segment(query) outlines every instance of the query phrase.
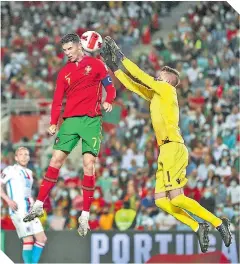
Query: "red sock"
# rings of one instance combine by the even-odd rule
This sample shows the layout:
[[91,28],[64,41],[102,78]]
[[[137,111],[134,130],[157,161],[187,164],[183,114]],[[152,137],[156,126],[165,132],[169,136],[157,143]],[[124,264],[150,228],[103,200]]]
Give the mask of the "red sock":
[[82,184],[83,196],[83,211],[85,211],[89,212],[90,208],[93,198],[94,191],[95,185],[95,176],[90,176],[84,175]]
[[49,166],[42,182],[38,195],[37,200],[44,202],[51,190],[57,182],[59,171],[60,170],[53,167]]

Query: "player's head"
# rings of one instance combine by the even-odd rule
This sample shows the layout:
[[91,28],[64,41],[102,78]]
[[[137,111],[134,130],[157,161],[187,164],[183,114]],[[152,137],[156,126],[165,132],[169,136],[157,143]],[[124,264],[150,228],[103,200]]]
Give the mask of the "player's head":
[[30,159],[30,155],[29,150],[25,147],[21,147],[17,148],[17,149],[15,153],[15,159],[18,164],[24,167],[27,166],[28,163]]
[[173,86],[176,87],[180,82],[180,75],[178,71],[170,67],[166,66],[164,66],[161,70],[159,75],[158,80],[167,82]]
[[77,34],[71,33],[66,35],[61,39],[61,43],[64,54],[67,56],[69,61],[73,62],[77,61],[82,54],[82,48],[79,36]]

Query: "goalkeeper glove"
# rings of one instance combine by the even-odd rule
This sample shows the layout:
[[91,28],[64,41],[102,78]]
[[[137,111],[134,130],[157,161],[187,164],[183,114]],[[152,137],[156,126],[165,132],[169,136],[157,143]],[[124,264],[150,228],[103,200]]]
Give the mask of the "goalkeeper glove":
[[103,58],[106,64],[111,70],[111,71],[116,72],[114,71],[118,70],[118,66],[113,59],[112,53],[109,46],[107,45],[109,44],[104,43],[104,45],[102,49],[101,50],[100,54]]
[[120,63],[124,58],[125,57],[121,50],[113,39],[109,36],[107,36],[106,38],[105,36],[105,41],[108,46],[108,48],[109,46],[113,56],[113,58],[112,58],[115,62],[116,64],[120,64]]

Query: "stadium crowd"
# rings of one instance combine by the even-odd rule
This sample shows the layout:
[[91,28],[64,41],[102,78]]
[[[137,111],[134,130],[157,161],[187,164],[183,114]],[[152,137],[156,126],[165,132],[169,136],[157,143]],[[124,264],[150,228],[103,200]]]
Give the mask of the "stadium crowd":
[[66,61],[62,60],[64,55],[60,47],[59,42],[62,36],[70,32],[76,32],[81,36],[84,31],[91,30],[95,30],[103,36],[112,35],[117,41],[121,43],[127,55],[131,52],[130,46],[140,42],[149,43],[149,34],[159,29],[158,17],[168,14],[169,10],[176,4],[172,3],[165,3],[143,2],[138,3],[132,2],[88,2],[80,1],[72,3],[70,6],[68,2],[47,2],[41,1],[31,2],[27,1],[14,3],[3,2],[1,11],[2,19],[1,49],[3,74],[2,79],[2,99],[13,98],[50,98],[54,89],[56,77],[59,70]]
[[[219,216],[226,216],[231,219],[231,230],[239,229],[240,217],[239,154],[240,138],[239,131],[240,119],[238,95],[239,91],[239,31],[238,14],[226,2],[216,3],[201,2],[195,7],[190,8],[169,35],[168,42],[159,39],[154,42],[150,53],[139,55],[138,65],[150,74],[156,76],[163,65],[175,67],[181,74],[181,83],[178,90],[180,110],[180,126],[182,134],[189,150],[189,164],[187,168],[188,182],[184,193],[200,202],[205,208]],[[73,29],[79,33],[88,29],[94,29],[102,34],[111,34],[125,51],[127,47],[136,43],[142,38],[143,43],[147,44],[143,27],[133,23],[144,17],[147,25],[151,22],[151,33],[158,29],[155,25],[154,11],[159,11],[153,2],[143,2],[144,7],[132,2],[121,6],[103,5],[95,17],[87,15],[90,10],[98,10],[97,2],[87,3],[79,2],[69,7],[63,2],[59,5],[54,3],[41,2],[42,7],[30,6],[32,24],[26,16],[20,16],[21,4],[16,2],[14,9],[7,6],[1,11],[11,15],[11,19],[3,17],[4,23],[10,23],[10,31],[2,30],[4,76],[2,84],[3,99],[14,98],[35,98],[52,96],[55,75],[61,65],[62,56],[60,51],[54,47],[60,36]],[[122,107],[120,123],[105,132],[104,139],[96,167],[97,184],[91,209],[90,228],[95,229],[109,230],[116,228],[123,230],[131,227],[140,230],[167,230],[171,229],[184,230],[189,228],[176,221],[173,217],[158,210],[154,203],[154,191],[155,173],[157,166],[158,149],[149,118],[149,108],[147,102],[120,86],[117,92],[117,103]],[[77,228],[77,219],[82,209],[81,181],[82,173],[81,168],[77,168],[68,159],[60,173],[60,179],[45,204],[46,215],[41,219],[46,228],[57,230]],[[2,169],[14,161],[14,148],[7,135],[2,144]],[[33,149],[32,151],[35,158],[30,165],[35,172],[34,195],[36,195],[44,172]],[[6,208],[2,206],[2,227],[11,228]],[[69,24],[68,11],[75,17],[84,20],[77,24]],[[123,217],[124,210],[128,210],[128,218]],[[79,16],[79,5],[83,5]],[[104,25],[110,21],[106,31]],[[140,17],[135,17],[136,12]],[[82,28],[77,28],[80,23]],[[38,33],[33,36],[33,31]]]

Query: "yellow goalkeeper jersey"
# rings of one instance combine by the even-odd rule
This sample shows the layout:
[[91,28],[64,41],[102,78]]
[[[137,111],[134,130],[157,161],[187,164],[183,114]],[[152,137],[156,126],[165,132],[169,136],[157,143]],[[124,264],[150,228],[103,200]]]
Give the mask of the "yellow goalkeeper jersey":
[[147,74],[131,61],[129,59],[125,58],[122,62],[126,70],[137,80],[136,82],[128,76],[120,69],[115,72],[115,75],[121,82],[126,88],[134,92],[146,100],[150,101],[150,112],[153,128],[155,132],[157,140],[159,146],[163,144],[167,140],[175,142],[184,143],[184,141],[180,133],[179,124],[179,109],[177,97],[176,88],[168,83],[154,79],[153,77]]

